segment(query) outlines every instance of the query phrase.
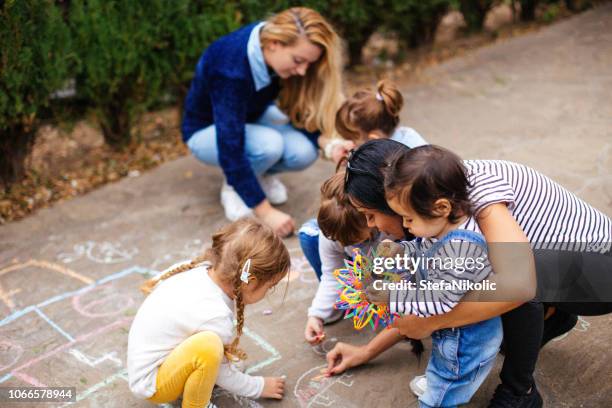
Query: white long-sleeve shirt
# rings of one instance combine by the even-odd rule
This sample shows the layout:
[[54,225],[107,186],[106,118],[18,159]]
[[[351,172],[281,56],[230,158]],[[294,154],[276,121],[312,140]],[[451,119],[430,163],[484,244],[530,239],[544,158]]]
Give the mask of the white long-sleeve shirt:
[[[129,333],[127,358],[129,386],[134,394],[142,398],[150,398],[156,391],[156,378],[159,367],[173,350],[182,342],[198,332],[211,331],[217,334],[225,345],[230,343],[234,335],[234,313],[233,302],[208,275],[209,263],[204,263],[196,268],[177,274],[159,283],[155,289],[145,300],[136,314]],[[237,370],[225,358],[217,375],[216,384],[235,394],[257,399],[261,394],[264,384],[263,377],[256,377],[245,374]]]
[[323,320],[331,316],[334,310],[333,306],[337,298],[338,283],[333,273],[336,269],[345,268],[345,259],[353,259],[353,248],[359,248],[363,255],[367,254],[371,248],[375,248],[378,243],[384,239],[389,238],[384,234],[378,233],[370,240],[358,245],[354,246],[343,247],[339,242],[328,239],[319,231],[319,253],[321,261],[321,280],[308,312],[308,317],[317,317]]

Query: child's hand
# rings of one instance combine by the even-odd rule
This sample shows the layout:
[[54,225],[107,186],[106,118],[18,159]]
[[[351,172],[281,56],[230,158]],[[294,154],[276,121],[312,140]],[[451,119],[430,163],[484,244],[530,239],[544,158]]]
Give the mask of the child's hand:
[[365,288],[365,295],[369,303],[376,304],[388,304],[390,296],[389,290],[381,290],[375,289],[373,284],[372,284]]
[[341,159],[349,154],[350,150],[356,147],[355,143],[351,141],[346,140],[336,146],[332,150],[332,154],[331,158],[334,163],[338,163]]
[[262,392],[261,397],[266,398],[282,399],[283,398],[285,383],[285,377],[264,377],[264,387]]
[[399,255],[403,255],[405,250],[403,246],[400,244],[390,240],[384,240],[376,247],[376,255],[379,257],[394,257],[399,254]]
[[323,320],[317,317],[312,316],[308,318],[304,333],[306,341],[312,345],[318,344],[324,339],[325,335],[323,329]]

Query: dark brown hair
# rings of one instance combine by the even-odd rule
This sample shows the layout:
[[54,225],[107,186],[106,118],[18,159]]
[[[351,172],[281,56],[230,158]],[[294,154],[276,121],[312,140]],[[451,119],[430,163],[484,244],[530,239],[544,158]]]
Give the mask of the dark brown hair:
[[345,171],[341,170],[324,182],[321,188],[321,203],[318,214],[317,219],[320,230],[328,239],[340,242],[343,246],[347,246],[357,244],[363,239],[364,231],[367,227],[367,223],[365,218],[350,202],[344,191],[344,185]]
[[255,279],[258,285],[263,283],[281,278],[290,271],[290,258],[289,253],[281,238],[269,227],[254,219],[242,219],[224,226],[212,235],[212,245],[201,255],[189,262],[168,270],[159,277],[148,280],[142,285],[141,290],[147,294],[151,293],[158,283],[175,275],[192,269],[204,262],[208,261],[220,275],[222,279],[233,287],[237,323],[236,328],[236,335],[231,344],[224,346],[226,356],[230,359],[245,359],[246,355],[238,346],[244,323],[244,307],[242,288],[241,271],[246,261],[251,260],[249,272],[251,277]]
[[399,123],[399,114],[403,104],[403,97],[395,85],[386,79],[378,82],[376,90],[368,89],[359,91],[343,103],[337,112],[335,125],[338,133],[345,139],[357,142],[364,142],[370,132],[377,131],[383,132],[385,137],[390,137]]
[[385,173],[385,191],[387,199],[396,197],[401,205],[409,204],[420,215],[427,218],[436,218],[433,207],[436,200],[444,198],[451,202],[451,211],[448,218],[451,223],[456,222],[461,216],[470,216],[474,213],[468,190],[470,186],[465,167],[461,159],[457,155],[446,149],[432,144],[411,149],[397,155],[392,161]]

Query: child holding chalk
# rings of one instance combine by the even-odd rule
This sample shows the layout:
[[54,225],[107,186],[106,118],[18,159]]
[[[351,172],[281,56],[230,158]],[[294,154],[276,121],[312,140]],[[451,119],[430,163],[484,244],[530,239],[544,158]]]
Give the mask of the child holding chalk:
[[318,344],[323,340],[325,335],[323,329],[324,323],[331,323],[338,320],[342,317],[342,312],[333,308],[337,295],[337,282],[333,275],[334,270],[343,267],[345,259],[352,259],[352,249],[359,248],[364,254],[381,239],[381,234],[375,229],[368,227],[365,217],[353,207],[343,193],[344,173],[342,170],[324,182],[321,188],[321,203],[317,219],[319,227],[322,233],[319,238],[319,254],[321,261],[321,274],[319,286],[308,311],[308,318],[305,330],[305,339],[312,344]]
[[[253,398],[263,397],[279,399],[283,397],[285,380],[281,377],[254,377],[238,371],[231,363],[246,358],[246,354],[237,347],[243,330],[245,305],[260,301],[268,290],[280,282],[288,273],[290,266],[289,254],[281,239],[268,227],[253,219],[243,219],[222,228],[213,235],[211,247],[201,256],[191,261],[169,269],[160,276],[145,283],[142,291],[151,292],[138,310],[129,333],[127,358],[129,385],[132,392],[137,396],[155,403],[171,402],[183,395],[182,407],[203,407],[210,403],[211,394],[215,384],[235,394]],[[237,322],[236,331],[234,335],[234,315]]]

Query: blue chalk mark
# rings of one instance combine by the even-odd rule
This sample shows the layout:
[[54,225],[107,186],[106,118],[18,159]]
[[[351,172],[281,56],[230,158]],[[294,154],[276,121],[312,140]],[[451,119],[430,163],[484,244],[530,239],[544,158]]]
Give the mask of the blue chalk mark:
[[0,383],[2,383],[10,379],[11,377],[12,379],[12,374],[10,373],[6,374],[4,376],[0,377]]
[[74,404],[83,400],[87,398],[94,393],[100,389],[105,387],[109,385],[118,379],[125,379],[127,375],[127,369],[122,369],[89,388],[82,393],[77,395],[75,402],[68,402],[60,407],[65,407]]
[[45,314],[37,307],[34,307],[33,310],[51,326],[58,332],[70,341],[72,342],[76,340],[69,334],[60,327]]
[[243,329],[243,333],[250,338],[260,347],[269,352],[272,356],[248,368],[244,373],[250,374],[259,370],[271,364],[276,361],[281,359],[280,353],[269,343],[259,335],[245,327]]
[[22,316],[35,310],[35,308],[42,308],[49,305],[73,296],[81,294],[98,286],[134,273],[144,274],[151,273],[150,269],[137,266],[134,266],[100,279],[91,284],[76,290],[62,293],[46,300],[36,305],[31,305],[14,312],[0,321],[0,327],[12,322]]

